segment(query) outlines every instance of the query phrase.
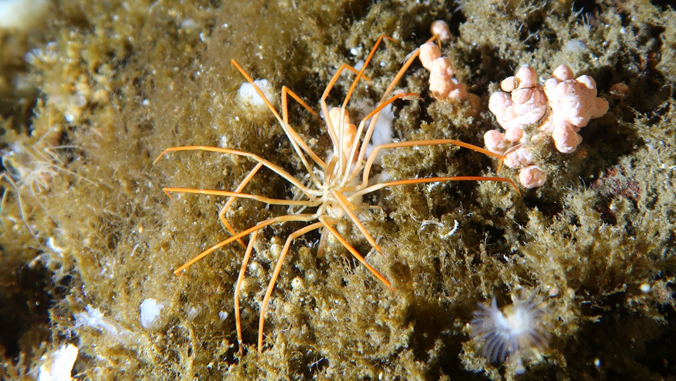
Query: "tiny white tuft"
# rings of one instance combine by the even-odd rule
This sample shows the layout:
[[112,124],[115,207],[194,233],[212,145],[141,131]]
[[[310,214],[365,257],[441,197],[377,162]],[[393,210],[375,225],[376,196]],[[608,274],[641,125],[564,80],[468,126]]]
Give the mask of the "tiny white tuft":
[[97,308],[92,307],[91,305],[87,305],[86,310],[75,314],[76,322],[75,327],[77,328],[82,326],[94,328],[102,332],[104,332],[112,336],[117,337],[128,335],[130,332],[112,320],[105,317],[103,313]]
[[513,297],[514,303],[500,310],[494,297],[490,305],[479,304],[480,310],[474,312],[475,317],[472,321],[472,336],[484,342],[482,355],[494,362],[503,362],[508,355],[516,355],[516,374],[523,374],[525,370],[521,358],[532,355],[537,357],[547,348],[550,335],[547,329],[547,322],[544,318],[548,310],[540,305],[540,300],[532,296],[524,299]]

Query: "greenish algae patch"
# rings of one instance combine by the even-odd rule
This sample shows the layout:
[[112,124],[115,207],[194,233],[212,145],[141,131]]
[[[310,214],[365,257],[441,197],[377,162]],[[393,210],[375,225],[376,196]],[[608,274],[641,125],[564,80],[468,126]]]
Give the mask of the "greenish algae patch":
[[[676,24],[673,9],[644,2],[562,2],[480,1],[457,3],[354,2],[194,2],[85,3],[66,1],[56,3],[43,36],[29,36],[3,31],[2,60],[2,162],[16,189],[6,181],[2,216],[0,293],[5,334],[0,336],[1,376],[11,379],[28,378],[40,365],[40,357],[69,341],[81,350],[73,373],[89,379],[242,379],[497,379],[514,377],[513,364],[491,364],[481,356],[480,344],[470,339],[468,324],[477,305],[495,296],[502,306],[520,288],[541,292],[553,314],[552,342],[541,360],[527,363],[526,379],[611,379],[623,375],[635,379],[673,376],[674,302],[674,195],[676,108],[673,97]],[[379,208],[359,210],[362,219],[386,253],[366,258],[397,288],[390,292],[335,241],[322,259],[316,256],[319,234],[308,234],[292,246],[274,292],[265,325],[266,347],[261,355],[255,352],[260,304],[279,250],[288,234],[304,225],[294,223],[263,229],[243,288],[241,311],[246,355],[238,356],[232,294],[244,251],[237,243],[211,254],[178,277],[171,272],[190,258],[228,236],[216,217],[223,198],[189,195],[165,197],[162,186],[233,190],[253,166],[250,161],[225,155],[191,152],[174,153],[151,165],[163,148],[184,145],[205,145],[235,148],[261,155],[302,179],[306,172],[271,114],[244,109],[235,97],[243,78],[229,63],[234,58],[255,78],[267,78],[278,92],[286,84],[316,109],[322,91],[340,64],[362,61],[381,33],[401,41],[382,45],[366,73],[374,82],[358,88],[352,102],[356,116],[358,101],[377,101],[408,54],[429,37],[429,24],[439,17],[449,22],[454,38],[441,49],[457,69],[456,76],[481,98],[484,112],[468,118],[460,106],[437,102],[427,94],[427,73],[416,61],[398,87],[422,94],[424,99],[395,101],[394,135],[401,140],[452,138],[480,145],[484,132],[498,125],[485,105],[498,83],[525,63],[546,74],[562,63],[595,78],[601,95],[611,102],[608,114],[584,128],[582,148],[570,156],[543,148],[537,157],[551,177],[544,188],[518,193],[504,183],[452,183],[397,187],[378,192],[364,200]],[[495,175],[496,161],[462,148],[437,146],[393,151],[384,155],[382,169],[393,179],[433,176]],[[292,103],[291,124],[321,157],[331,145],[322,122]],[[238,231],[288,210],[239,200],[227,217]],[[293,187],[268,170],[255,178],[245,189],[269,197],[292,198]],[[139,304],[150,297],[164,306],[154,329],[143,329],[139,319]],[[358,230],[345,221],[338,228],[364,255],[370,248]],[[84,318],[88,306],[99,310],[116,334]],[[331,105],[341,101],[350,84],[345,74],[329,97]],[[45,185],[31,190],[27,175],[45,167],[52,171],[38,178]],[[630,85],[627,97],[612,97],[607,90],[617,81]],[[26,78],[38,92],[17,92],[18,77]],[[40,54],[29,64],[19,58],[35,47]],[[498,175],[516,178],[516,173],[504,167]]]

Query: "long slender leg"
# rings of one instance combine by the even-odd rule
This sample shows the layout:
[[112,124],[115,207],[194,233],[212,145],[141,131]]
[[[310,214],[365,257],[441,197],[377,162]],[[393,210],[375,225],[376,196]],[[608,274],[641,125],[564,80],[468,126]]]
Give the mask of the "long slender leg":
[[[408,57],[404,65],[400,69],[397,74],[381,97],[381,102],[388,97],[391,92],[399,81],[405,72],[408,68],[414,61],[419,55],[420,51],[419,48],[411,53]],[[440,42],[438,36],[433,36],[427,42],[437,39],[440,48],[441,47]]]
[[[290,125],[288,122],[288,102],[287,95],[289,95],[314,115],[318,116],[305,102],[286,86],[282,86],[282,110],[283,120],[282,122],[286,127],[291,135],[290,138],[296,139],[303,148],[314,161],[323,169],[325,169],[326,165],[304,142],[301,138]],[[314,184],[319,188],[321,186],[321,182],[317,178],[311,168],[306,167],[309,173],[309,175]]]
[[263,333],[266,309],[277,279],[279,275],[285,257],[288,252],[291,243],[295,238],[324,226],[321,222],[317,222],[298,230],[289,235],[278,260],[261,306],[259,328],[258,348],[258,352],[262,353]]
[[[388,105],[400,98],[410,96],[415,96],[419,97],[419,94],[415,93],[402,93],[392,97],[386,101],[381,103],[365,117],[361,121],[357,130],[356,135],[357,137],[361,135],[366,122],[373,117],[379,115],[380,111]],[[355,142],[353,143],[348,157],[354,157],[359,143],[359,139],[355,139]],[[350,171],[345,171],[343,177],[341,181],[342,184],[346,184],[352,179]],[[364,140],[363,144],[368,144],[368,140]],[[355,170],[359,170],[359,166],[355,166]],[[373,130],[370,126],[368,130]],[[373,121],[370,125],[374,125]],[[352,173],[356,173],[353,169]]]
[[319,219],[324,225],[327,230],[332,233],[339,242],[359,261],[366,266],[373,275],[387,286],[390,290],[394,290],[390,282],[385,279],[381,274],[365,261],[364,257],[359,254],[354,247],[347,242],[338,232],[333,226],[337,221],[333,221],[329,222],[325,216],[321,216]]
[[247,267],[250,259],[254,244],[257,238],[258,231],[254,231],[248,245],[246,249],[245,255],[243,259],[242,264],[237,281],[234,294],[235,312],[236,326],[240,355],[243,355],[243,343],[241,326],[240,311],[240,306],[239,297],[241,292],[241,288],[244,278]]
[[353,92],[356,87],[358,82],[363,75],[366,68],[370,62],[377,49],[379,45],[383,39],[387,39],[394,42],[398,42],[390,37],[385,35],[381,35],[376,42],[373,47],[364,63],[363,67],[359,72],[354,80],[344,100],[342,107],[343,111],[345,109]]
[[515,189],[519,193],[518,187],[511,179],[499,177],[479,176],[457,176],[453,177],[436,177],[415,179],[411,179],[387,182],[375,184],[359,191],[350,196],[356,198],[386,187],[402,185],[450,181],[498,181],[510,183]]
[[497,154],[480,147],[460,141],[451,139],[435,139],[431,140],[409,141],[385,144],[374,147],[364,167],[363,174],[363,181],[362,186],[366,187],[368,183],[370,169],[375,159],[378,152],[383,149],[397,148],[402,147],[424,146],[433,145],[452,144],[479,152],[489,156],[499,158],[500,160],[498,172],[504,159],[504,155]]
[[[384,94],[383,94],[379,103],[382,103],[387,98],[401,78],[405,72],[419,55],[419,49],[416,49],[410,56],[390,83]],[[368,128],[364,137],[358,158],[364,158],[368,144],[370,141],[378,119],[380,114],[376,113]],[[355,166],[350,175],[349,179],[353,179],[358,175],[359,166]]]
[[[391,41],[396,42],[397,41],[385,35],[381,35],[376,42],[373,47],[364,63],[363,67],[357,75],[352,84],[345,98],[341,107],[341,115],[344,113],[348,103],[357,85],[357,84],[371,60],[377,49],[383,39],[387,39]],[[343,139],[343,130],[342,125],[339,131],[339,143],[338,147],[340,147],[339,164],[338,173],[349,172],[349,169],[345,170],[347,163],[345,163],[345,156],[342,151]],[[359,140],[359,136],[357,135],[355,142]]]
[[[381,98],[380,102],[387,98],[401,78],[405,72],[419,55],[420,49],[418,48],[410,55],[395,77],[393,79]],[[364,137],[362,146],[360,152],[359,158],[363,158],[367,148],[368,142],[370,142],[379,114],[378,112],[374,117]],[[349,177],[351,179],[356,177],[359,169],[356,165]],[[432,41],[436,39],[441,48],[440,39],[435,35],[430,38],[427,42]],[[501,158],[498,169],[501,167],[503,158]],[[368,176],[364,176],[364,178],[368,181]],[[375,155],[373,157],[375,160]]]
[[[316,117],[320,116],[313,110],[296,94],[290,89],[286,86],[282,87],[283,118],[284,122],[289,130],[293,133],[295,138],[297,138],[299,144],[304,145],[305,143],[290,125],[288,121],[287,95],[289,95]],[[307,148],[306,151],[317,164],[323,168],[325,167],[325,164],[311,149]]]
[[367,240],[375,250],[382,254],[382,250],[370,234],[359,220],[352,210],[352,204],[340,193],[335,190],[331,190],[332,195],[334,196],[339,203],[342,209],[348,216],[351,220],[363,234]]
[[247,152],[224,148],[203,146],[181,146],[177,147],[166,148],[155,160],[153,164],[157,163],[167,152],[189,151],[194,150],[212,152],[224,153],[247,157],[262,164],[288,181],[299,188],[304,193],[310,197],[315,196],[321,196],[322,192],[320,191],[310,189],[305,186],[298,180],[280,167],[257,155]]
[[[381,97],[380,103],[382,103],[389,95],[400,80],[405,72],[419,55],[420,49],[418,48],[411,53],[404,64],[390,83],[388,87]],[[374,117],[364,137],[360,153],[359,158],[363,158],[373,133],[375,126],[380,114],[378,112]],[[356,177],[359,169],[356,165],[349,177],[351,179]],[[441,45],[439,37],[435,35],[430,38],[427,42],[432,41],[436,39],[439,46],[441,49]]]
[[222,241],[205,250],[175,270],[174,273],[178,275],[193,264],[212,252],[231,243],[238,239],[261,229],[274,223],[293,221],[303,222],[307,222],[317,219],[313,214],[301,214],[299,215],[286,215],[273,218],[260,222],[254,226]]
[[[317,257],[321,259],[324,255],[325,246],[327,241],[328,230],[326,229],[322,229],[322,230],[319,243],[317,253]],[[321,216],[320,219],[321,221]]]
[[[226,212],[229,209],[236,199],[236,197],[230,197],[226,203],[219,212],[218,217],[226,227],[232,235],[237,235],[234,229],[225,217]],[[249,173],[245,178],[235,190],[237,193],[241,192],[262,166],[262,163],[258,163]],[[244,248],[247,248],[242,239],[237,239]]]
[[[328,117],[329,113],[328,108],[326,103],[326,99],[328,95],[344,69],[347,69],[358,75],[360,71],[358,71],[349,65],[345,64],[341,64],[341,65],[336,72],[328,84],[320,100],[320,106],[323,112],[326,117],[325,120],[328,126],[328,131],[331,139],[334,145],[334,151],[338,153],[338,138],[335,134],[335,130],[330,119]],[[367,77],[362,75],[362,77],[369,82],[372,81]]]
[[275,205],[300,206],[313,207],[321,204],[321,200],[314,201],[300,200],[276,199],[266,197],[257,195],[242,193],[228,191],[214,190],[208,190],[189,188],[171,187],[167,187],[162,190],[168,195],[173,192],[178,193],[203,194],[208,195],[225,196],[238,198],[251,199],[268,204]]
[[289,125],[284,123],[284,121],[264,94],[258,87],[253,80],[234,59],[231,62],[254,88],[257,93],[264,101],[282,127],[294,149],[308,172],[312,174],[312,170],[302,150],[309,153],[312,152],[313,158],[318,156],[304,143],[293,129]]

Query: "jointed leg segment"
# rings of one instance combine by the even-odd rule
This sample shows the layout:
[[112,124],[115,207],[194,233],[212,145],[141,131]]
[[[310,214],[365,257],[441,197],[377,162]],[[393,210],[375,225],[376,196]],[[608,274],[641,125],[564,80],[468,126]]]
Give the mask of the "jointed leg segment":
[[[312,175],[312,170],[303,152],[304,151],[310,155],[318,164],[322,162],[317,156],[305,143],[294,130],[279,114],[264,94],[242,67],[233,59],[231,62],[254,88],[257,93],[263,100],[278,121],[282,127],[294,149],[296,153],[303,163],[307,171]],[[317,114],[309,108],[309,106],[300,100],[300,98],[291,93],[294,98],[300,101],[301,104],[308,109],[315,115]],[[283,88],[283,93],[284,111],[287,112],[286,107],[286,98],[285,96],[287,91]]]
[[309,222],[316,219],[314,215],[310,214],[300,214],[298,215],[286,215],[273,218],[260,222],[254,226],[216,244],[194,257],[174,271],[175,275],[180,275],[182,271],[212,252],[227,245],[232,242],[245,236],[261,229],[274,223],[278,223],[290,221]]
[[262,353],[263,334],[265,314],[273,289],[280,272],[285,257],[288,252],[291,242],[296,238],[311,231],[315,230],[323,226],[322,222],[317,222],[298,230],[290,234],[281,252],[269,283],[265,296],[261,305],[259,327],[258,348],[258,352]]
[[339,220],[329,220],[325,215],[319,218],[320,221],[330,233],[332,233],[337,240],[360,262],[366,266],[372,274],[384,284],[391,290],[394,290],[390,282],[385,279],[381,274],[365,261],[364,257],[359,254],[353,246],[349,244],[345,238],[341,236],[338,232],[333,226]]
[[368,183],[368,175],[370,174],[370,170],[379,151],[383,149],[387,149],[405,147],[423,146],[434,145],[452,144],[479,152],[489,156],[499,158],[500,162],[498,168],[498,172],[501,167],[504,157],[503,155],[497,154],[480,147],[460,141],[451,139],[435,139],[431,140],[409,141],[385,144],[374,147],[374,148],[368,158],[363,170],[363,179],[362,186],[366,187]]
[[235,312],[236,325],[237,333],[240,355],[244,354],[243,353],[243,345],[241,325],[239,296],[241,292],[241,287],[243,282],[246,269],[248,265],[255,242],[257,238],[258,231],[254,231],[246,248],[245,256],[242,261],[242,265],[240,270],[235,288],[234,296]]
[[305,186],[298,180],[280,167],[265,159],[257,155],[248,152],[224,148],[204,146],[181,146],[179,147],[173,147],[165,149],[157,158],[153,163],[154,164],[168,152],[189,151],[202,151],[224,153],[236,155],[250,158],[255,161],[262,164],[288,181],[299,188],[301,191],[309,197],[321,195],[320,191],[310,189]]
[[[232,235],[236,235],[237,234],[231,224],[226,220],[225,215],[229,209],[236,199],[234,196],[229,198],[225,205],[220,209],[218,216],[221,221]],[[243,189],[255,175],[262,166],[262,163],[258,163],[249,173],[236,189],[235,192],[238,193],[242,191]],[[241,239],[238,239],[238,241],[245,249],[247,247]]]

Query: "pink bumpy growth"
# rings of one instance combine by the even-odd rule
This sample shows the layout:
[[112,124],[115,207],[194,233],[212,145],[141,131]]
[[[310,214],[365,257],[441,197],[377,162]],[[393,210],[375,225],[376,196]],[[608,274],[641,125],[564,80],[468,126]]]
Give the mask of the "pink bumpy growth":
[[547,175],[539,168],[532,165],[532,150],[547,140],[542,138],[550,135],[557,150],[563,153],[574,152],[583,139],[577,132],[587,125],[590,119],[597,118],[608,112],[608,102],[597,96],[596,83],[590,76],[585,75],[575,78],[571,69],[565,65],[560,65],[554,72],[552,78],[548,79],[541,88],[537,81],[537,74],[534,69],[524,65],[514,76],[503,80],[500,87],[505,91],[492,94],[489,101],[489,108],[495,115],[498,122],[505,130],[504,134],[496,130],[488,131],[484,136],[485,145],[490,151],[506,155],[505,164],[513,168],[521,168],[520,179],[523,186],[529,188],[538,187],[544,184]]
[[552,132],[552,137],[558,150],[564,153],[574,152],[582,139],[577,133],[579,129],[586,126],[590,119],[597,118],[604,115],[608,110],[609,106],[607,101],[597,96],[596,83],[590,76],[584,75],[575,79],[572,70],[565,65],[561,65],[554,72],[553,76],[544,83],[543,89],[547,96],[552,113],[547,122],[541,129]]
[[449,58],[442,57],[438,46],[433,42],[428,42],[420,47],[419,57],[423,67],[430,71],[430,80],[429,78],[430,90],[434,98],[439,99],[449,99],[453,101],[462,101],[468,98],[467,86],[454,78],[454,70]]
[[524,65],[514,76],[506,79],[501,83],[501,88],[506,92],[500,92],[492,94],[489,100],[489,110],[495,114],[499,124],[506,130],[506,135],[507,139],[514,143],[518,142],[523,136],[523,126],[532,125],[537,123],[545,116],[547,109],[547,100],[544,93],[537,83],[537,74],[534,69]]
[[438,36],[441,41],[445,41],[450,40],[451,36],[450,28],[446,22],[442,20],[437,20],[432,23],[431,28],[431,32],[433,36]]

